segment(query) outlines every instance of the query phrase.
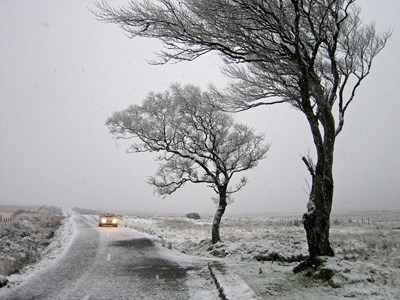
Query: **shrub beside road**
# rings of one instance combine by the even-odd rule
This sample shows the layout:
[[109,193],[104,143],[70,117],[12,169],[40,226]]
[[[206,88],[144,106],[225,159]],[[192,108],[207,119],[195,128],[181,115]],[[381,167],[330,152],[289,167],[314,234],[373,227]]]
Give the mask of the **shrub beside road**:
[[[0,251],[2,254],[0,260],[0,275],[8,276],[19,272],[25,266],[36,262],[41,259],[41,253],[50,243],[55,231],[60,227],[62,216],[61,211],[53,208],[44,208],[46,209],[24,210],[14,211],[13,216],[9,222],[0,222]],[[5,216],[6,212],[1,214]]]

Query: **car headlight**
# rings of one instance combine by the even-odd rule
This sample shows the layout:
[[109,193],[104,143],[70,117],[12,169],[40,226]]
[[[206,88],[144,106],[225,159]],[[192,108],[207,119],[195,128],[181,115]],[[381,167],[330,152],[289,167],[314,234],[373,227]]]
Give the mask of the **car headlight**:
[[119,221],[117,219],[113,219],[112,222],[114,224],[115,224]]
[[106,218],[102,218],[101,221],[103,223],[107,223],[107,219]]

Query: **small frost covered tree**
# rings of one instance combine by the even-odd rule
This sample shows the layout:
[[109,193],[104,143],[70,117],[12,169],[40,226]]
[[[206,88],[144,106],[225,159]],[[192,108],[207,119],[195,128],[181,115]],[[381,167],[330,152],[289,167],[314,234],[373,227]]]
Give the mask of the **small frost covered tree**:
[[360,10],[355,4],[356,0],[171,0],[147,0],[143,1],[132,1],[124,7],[114,8],[104,2],[98,5],[97,15],[102,21],[116,23],[132,37],[136,36],[160,39],[165,47],[160,53],[156,62],[161,63],[172,61],[191,61],[211,51],[218,51],[227,64],[226,73],[235,80],[229,92],[234,96],[227,103],[230,110],[238,111],[281,103],[288,103],[300,111],[307,120],[315,147],[316,157],[304,156],[303,160],[310,174],[312,181],[307,210],[303,217],[309,251],[309,259],[295,271],[313,264],[316,256],[334,256],[329,237],[330,219],[334,191],[333,168],[335,142],[344,125],[345,115],[358,89],[371,70],[373,60],[385,46],[391,32],[377,33],[374,24],[363,24],[360,17]]
[[162,93],[150,93],[141,105],[133,105],[122,111],[114,113],[105,123],[116,138],[132,139],[135,141],[127,151],[131,153],[152,152],[162,152],[158,157],[160,163],[156,175],[149,178],[148,182],[154,186],[156,191],[161,195],[168,195],[180,188],[187,182],[196,183],[204,183],[213,188],[218,195],[218,206],[212,225],[212,243],[220,242],[220,223],[228,202],[232,194],[238,191],[247,183],[247,179],[243,176],[233,188],[229,186],[235,174],[255,167],[261,159],[265,158],[269,146],[263,143],[264,139],[263,135],[259,135],[245,125],[235,123],[232,117],[217,108],[217,104],[209,92],[203,92],[197,87],[190,85],[182,87],[178,85],[172,85],[169,91]]

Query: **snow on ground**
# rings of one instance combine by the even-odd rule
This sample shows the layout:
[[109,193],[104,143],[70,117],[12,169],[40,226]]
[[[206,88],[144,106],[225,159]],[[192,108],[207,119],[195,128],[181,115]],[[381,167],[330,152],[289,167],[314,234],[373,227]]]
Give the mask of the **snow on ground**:
[[[181,217],[139,217],[125,216],[122,225],[147,234],[165,247],[175,249],[191,255],[205,256],[218,260],[228,267],[223,272],[225,276],[221,281],[228,280],[227,271],[233,277],[238,276],[250,286],[260,299],[341,299],[345,298],[366,299],[400,299],[400,259],[399,255],[400,243],[400,213],[382,214],[375,215],[348,217],[334,220],[331,229],[331,240],[336,253],[335,257],[321,259],[321,265],[311,272],[294,274],[292,270],[307,254],[307,245],[304,230],[298,219],[288,218],[283,219],[239,217],[224,217],[221,226],[221,237],[223,241],[213,246],[209,243],[211,232],[212,217],[208,217],[198,220]],[[234,295],[244,287],[239,284],[238,291],[231,288],[235,285],[229,284],[229,293]],[[214,268],[216,273],[222,272]]]
[[[223,284],[223,292],[227,299],[250,299],[255,298],[255,294],[244,281],[235,274],[226,271],[218,265],[214,265],[214,259],[209,259],[201,257],[186,255],[181,252],[171,248],[170,251],[160,251],[159,254],[162,258],[171,260],[178,263],[183,267],[188,268],[188,279],[186,284],[192,300],[215,299],[218,295],[217,288],[214,293],[208,289],[203,289],[203,287],[215,283],[218,279],[219,285]],[[6,279],[10,289],[33,276],[38,272],[50,267],[61,258],[71,244],[76,232],[74,225],[73,219],[75,212],[68,209],[63,209],[64,218],[61,225],[56,231],[51,239],[45,241],[50,244],[40,254],[40,260],[23,268],[17,273],[6,277],[0,276],[0,280]],[[20,236],[11,234],[6,242],[2,240],[0,244],[9,245],[8,241],[14,240],[16,244],[20,244],[19,252],[23,253],[28,251],[29,245],[19,242]],[[19,217],[12,226],[16,226],[16,224],[25,224],[31,227],[37,223],[32,224],[28,222],[31,217],[28,213]],[[200,269],[196,268],[192,269],[193,266],[202,266],[205,260],[210,262]],[[141,219],[142,224],[151,224],[153,221]],[[210,272],[214,275],[214,283],[210,282]],[[97,219],[97,216],[92,215],[88,215],[87,219]],[[0,288],[0,299],[2,293],[7,287]],[[153,239],[156,237],[146,234],[144,231],[144,235]],[[45,239],[40,235],[36,234],[35,238]],[[29,235],[34,236],[34,229]]]
[[[223,241],[215,245],[210,245],[212,217],[207,217],[197,220],[181,217],[156,216],[152,217],[124,216],[121,225],[143,233],[161,245],[172,250],[169,255],[178,260],[183,265],[191,263],[193,259],[180,253],[209,258],[210,264],[201,270],[189,271],[190,280],[187,284],[198,286],[206,283],[202,275],[211,273],[227,299],[332,299],[352,298],[357,299],[400,299],[400,217],[400,212],[390,214],[382,214],[365,217],[357,216],[347,216],[334,221],[331,228],[331,240],[337,256],[330,258],[323,258],[322,264],[312,272],[296,274],[291,270],[307,255],[307,245],[304,230],[298,218],[279,218],[224,217],[221,226],[221,237]],[[44,250],[42,260],[34,266],[26,268],[22,274],[9,276],[9,280],[15,284],[34,274],[37,270],[50,266],[56,259],[60,258],[71,242],[74,232],[71,211],[63,211],[66,216],[61,227],[56,231],[49,246]],[[198,293],[190,298],[196,300],[207,299],[212,295]]]
[[[74,235],[74,227],[72,217],[73,212],[69,209],[62,209],[62,216],[64,217],[61,221],[61,226],[55,231],[53,236],[49,239],[39,234],[33,230],[29,230],[31,238],[42,239],[44,244],[45,243],[49,245],[40,252],[39,260],[33,264],[29,264],[21,269],[18,273],[13,274],[7,277],[7,279],[11,285],[17,285],[24,280],[33,275],[37,272],[52,265],[54,261],[61,258],[63,253],[68,249]],[[21,253],[26,253],[28,249],[23,249],[24,245],[14,239],[19,237],[8,233],[7,240],[1,240],[2,245],[18,244],[18,249],[13,249],[9,246],[8,249],[2,249],[4,253],[12,251],[17,251]],[[24,224],[28,227],[37,226],[36,222],[30,223],[32,216],[29,214],[23,214],[15,221],[20,224]],[[25,247],[30,248],[29,243]]]

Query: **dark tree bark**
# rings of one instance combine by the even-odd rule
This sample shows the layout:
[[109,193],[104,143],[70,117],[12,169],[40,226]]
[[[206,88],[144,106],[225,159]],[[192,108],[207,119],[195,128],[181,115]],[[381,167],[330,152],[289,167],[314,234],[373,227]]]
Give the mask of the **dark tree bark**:
[[[314,76],[307,69],[303,69],[303,76],[300,83],[302,99],[300,108],[306,116],[311,130],[317,154],[317,162],[315,167],[310,159],[303,157],[303,160],[309,171],[312,179],[312,183],[307,208],[307,212],[303,215],[304,227],[306,232],[309,251],[309,258],[307,262],[294,271],[299,271],[314,261],[317,256],[334,256],[334,252],[330,244],[329,236],[330,228],[330,215],[332,207],[334,187],[333,172],[334,150],[336,135],[336,127],[332,109],[324,95],[323,90],[318,81],[313,80]],[[314,111],[311,103],[310,90],[314,91],[313,96],[316,101],[320,103],[326,103],[316,112]]]
[[214,244],[220,241],[220,226],[221,220],[226,208],[227,204],[227,190],[226,186],[224,186],[218,188],[219,192],[219,204],[213,220],[212,229],[212,244]]
[[330,215],[332,207],[334,186],[332,171],[333,159],[333,144],[324,148],[327,153],[318,153],[318,160],[316,168],[312,175],[312,186],[307,207],[307,211],[303,216],[304,227],[306,232],[309,254],[309,258],[294,268],[295,273],[302,271],[314,265],[315,265],[317,256],[334,256],[334,251],[330,244]]
[[330,216],[333,198],[333,189],[332,162],[324,162],[316,163],[322,167],[318,167],[313,177],[312,175],[312,187],[309,202],[307,209],[308,211],[303,215],[304,227],[306,231],[310,258],[312,260],[318,256],[333,256],[334,252],[330,245],[329,237],[330,223]]

